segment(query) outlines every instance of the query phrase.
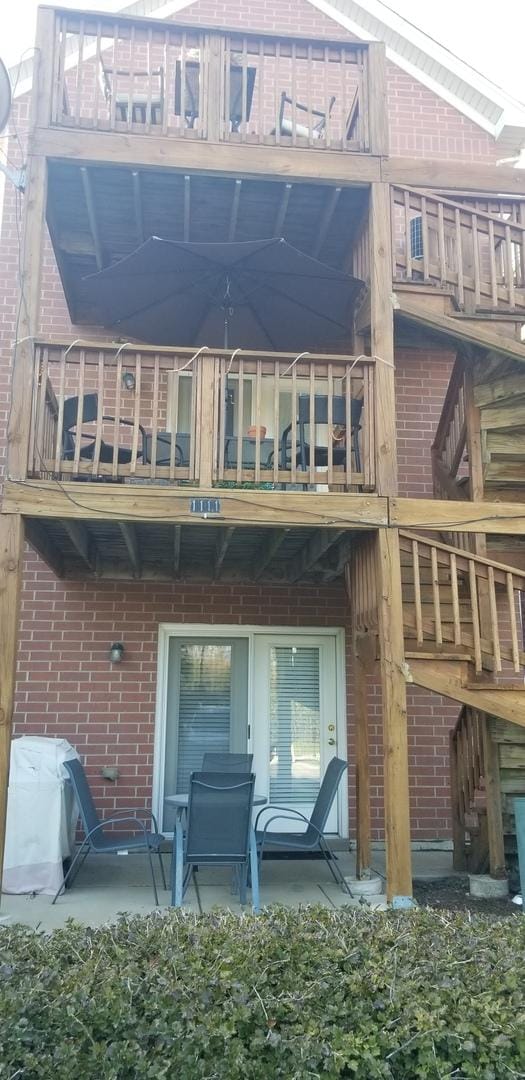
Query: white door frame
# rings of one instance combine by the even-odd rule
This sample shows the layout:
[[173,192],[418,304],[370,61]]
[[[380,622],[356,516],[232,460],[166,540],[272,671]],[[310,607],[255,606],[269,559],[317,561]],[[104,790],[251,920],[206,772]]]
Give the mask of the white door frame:
[[[157,687],[156,697],[152,801],[153,812],[162,821],[166,734],[167,695],[169,659],[169,646],[171,637],[242,638],[248,639],[248,721],[252,735],[254,730],[254,637],[259,636],[331,637],[335,639],[336,667],[336,754],[347,759],[345,633],[342,627],[328,627],[252,625],[169,623],[163,623],[159,625],[158,640]],[[338,791],[338,807],[339,837],[348,838],[348,774],[346,771]],[[252,743],[252,738],[249,742],[249,750]]]

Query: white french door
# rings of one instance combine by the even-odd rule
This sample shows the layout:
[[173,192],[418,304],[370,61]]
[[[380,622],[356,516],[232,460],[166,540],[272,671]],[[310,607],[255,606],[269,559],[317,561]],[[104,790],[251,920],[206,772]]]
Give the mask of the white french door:
[[[336,652],[335,638],[297,635],[258,635],[254,639],[253,721],[252,742],[258,793],[267,795],[269,803],[298,810],[309,818],[327,765],[337,751]],[[269,827],[279,831],[304,831],[304,823],[278,822]],[[338,833],[338,807],[335,799],[326,828],[329,833]]]

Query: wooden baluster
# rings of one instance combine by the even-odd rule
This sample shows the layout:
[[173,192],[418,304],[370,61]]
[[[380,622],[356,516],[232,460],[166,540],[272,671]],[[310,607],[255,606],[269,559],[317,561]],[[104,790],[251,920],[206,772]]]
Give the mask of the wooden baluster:
[[56,474],[60,474],[61,468],[60,468],[63,455],[63,419],[64,409],[65,387],[66,361],[65,350],[62,350],[60,356],[59,394],[58,397],[58,412],[55,449],[55,465],[54,470]]
[[81,444],[81,438],[80,434],[82,430],[84,409],[85,360],[85,351],[81,349],[79,355],[78,397],[77,408],[75,445],[73,461],[74,462],[73,471],[75,475],[78,475],[79,471]]
[[414,604],[416,628],[416,639],[418,644],[422,645],[424,641],[424,636],[422,612],[419,552],[419,545],[417,541],[412,541],[412,555],[413,571],[414,593]]
[[212,463],[211,478],[212,482],[218,479],[219,457],[221,457],[222,467],[222,475],[224,475],[225,440],[224,436],[226,425],[226,395],[222,393],[221,367],[223,366],[226,372],[226,358],[222,366],[220,358],[216,358],[214,363],[211,384],[212,407],[211,412],[212,437],[211,456]]
[[244,434],[244,362],[242,356],[239,358],[238,373],[238,400],[237,423],[237,442],[236,465],[236,481],[239,485],[242,481],[243,438]]
[[438,251],[440,271],[440,284],[444,286],[447,281],[447,261],[445,237],[443,207],[443,203],[439,200],[437,203],[438,229]]
[[297,390],[296,367],[295,362],[292,368],[292,383],[291,406],[292,410],[291,415],[291,430],[290,463],[291,475],[290,479],[292,484],[296,484],[297,459]]
[[456,209],[454,213],[455,223],[455,233],[456,249],[457,271],[458,300],[460,307],[464,307],[465,298],[464,289],[463,259],[462,246],[461,221],[460,210]]
[[112,40],[113,50],[111,84],[110,107],[110,129],[115,131],[116,125],[116,101],[118,77],[117,68],[118,70],[118,25],[114,23]]
[[425,196],[421,196],[421,211],[422,233],[423,263],[423,276],[425,281],[429,281],[430,275],[429,250],[429,236],[427,210],[427,201]]
[[[148,73],[147,80],[147,93],[145,123],[145,129],[148,134],[151,134],[152,120],[152,89],[153,77],[152,72],[154,68],[152,57],[152,28],[148,27],[146,53],[147,59],[146,68]],[[161,118],[163,122],[167,101],[167,85],[164,85],[164,101],[161,94],[161,107],[162,111]],[[166,84],[168,75],[168,70],[165,66],[164,71],[164,79]]]
[[228,384],[227,367],[227,362],[226,358],[221,358],[219,362],[220,375],[219,386],[219,426],[218,453],[214,455],[214,461],[218,459],[218,481],[224,480],[225,458],[226,432],[226,415]]
[[324,48],[323,75],[323,84],[324,106],[326,113],[326,142],[327,146],[330,146],[331,138],[331,117],[329,116],[328,107],[330,98],[329,91],[329,46],[325,45]]
[[[152,414],[151,448],[150,455],[150,476],[152,480],[156,480],[158,431],[159,413],[160,359],[159,354],[155,354],[153,360],[153,391]],[[171,441],[176,441],[177,431],[176,419],[174,424],[172,424]]]
[[346,473],[345,482],[348,489],[352,483],[352,470],[351,447],[351,374],[351,366],[347,362],[345,372],[345,413],[346,445],[347,449],[346,456]]
[[296,51],[296,43],[292,41],[291,50],[291,90],[292,104],[291,108],[292,120],[292,145],[296,147],[297,141],[297,74]]
[[469,560],[469,570],[470,600],[472,621],[474,648],[475,666],[476,672],[481,672],[482,668],[481,637],[479,614],[479,606],[477,588],[477,584],[476,565],[474,560]]
[[45,430],[46,420],[48,411],[47,406],[48,376],[49,366],[49,351],[46,346],[43,350],[42,362],[40,373],[40,380],[37,410],[37,421],[35,441],[36,443],[36,451],[34,465],[34,471],[38,476],[44,467],[49,472],[49,464],[47,460],[50,450],[52,453],[52,443],[48,445],[48,441]]
[[100,82],[102,65],[101,46],[102,27],[99,19],[96,28],[95,63],[96,69],[94,79],[94,94],[93,117],[93,126],[96,130],[99,125],[99,111],[100,89]]
[[369,123],[369,59],[368,46],[362,48],[362,73],[361,84],[359,90],[359,121],[360,143],[359,149],[363,152],[369,151],[370,146]]
[[[241,141],[245,143],[247,136],[247,106],[248,86],[247,82],[248,70],[247,39],[243,36],[242,55],[242,84],[241,107]],[[225,118],[226,124],[228,118]]]
[[260,432],[261,410],[261,391],[262,363],[259,355],[256,362],[256,404],[255,415],[256,431],[255,454],[255,476],[254,478],[256,483],[260,483],[260,465],[261,455]]
[[[39,392],[40,386],[43,376],[41,356],[41,350],[39,346],[35,346],[34,352],[33,371],[33,381],[31,399],[31,420],[29,430],[28,457],[27,463],[29,475],[34,474],[35,460],[36,456],[35,451],[35,444],[40,449],[37,436],[37,431],[41,426],[39,407]],[[44,391],[44,402],[45,400],[45,389]]]
[[115,409],[113,428],[113,444],[112,467],[112,474],[113,478],[117,478],[119,471],[118,464],[118,451],[120,436],[121,398],[122,384],[122,354],[120,351],[116,363]]
[[64,116],[64,108],[66,92],[66,71],[65,67],[66,57],[67,25],[67,16],[59,16],[60,47],[58,51],[57,95],[56,108],[56,118],[58,123],[62,123]]
[[[170,54],[171,36],[169,29],[166,29],[164,34],[163,55],[163,64],[165,76],[164,99],[161,117],[162,135],[166,136],[168,132],[169,115],[169,111],[167,103],[169,99]],[[149,80],[151,83],[151,74]]]
[[511,637],[511,647],[514,670],[519,674],[521,671],[520,653],[517,629],[516,610],[516,599],[514,593],[513,573],[508,572],[506,575],[506,584],[509,613],[509,618]]
[[311,485],[315,484],[316,465],[315,460],[316,429],[315,416],[315,370],[314,365],[310,360],[309,367],[310,378],[309,381],[309,481]]
[[478,308],[481,303],[481,288],[480,265],[479,243],[478,224],[477,214],[471,214],[471,220],[472,244],[474,272],[474,299],[475,307]]
[[[176,438],[178,430],[179,397],[180,385],[180,378],[179,367],[173,369],[171,404],[172,428],[170,444],[169,478],[172,482],[175,478],[176,454]],[[193,422],[190,427],[191,437],[191,445],[192,454],[195,455],[195,446],[196,428]],[[194,394],[195,388],[193,384],[195,377],[194,367],[191,368],[192,388],[192,406],[194,406]],[[195,464],[195,458],[193,458],[193,467]],[[194,479],[195,473],[193,468],[193,477]],[[193,415],[191,420],[194,421]]]
[[[308,141],[310,147],[314,142],[313,134],[312,95],[313,70],[312,49],[311,42],[307,47],[307,88],[306,99],[308,123]],[[324,136],[326,140],[326,128]]]
[[277,486],[279,478],[279,440],[280,418],[280,365],[278,359],[275,364],[274,379],[274,405],[273,422],[274,428],[273,451],[273,482]]
[[433,604],[435,627],[435,641],[440,646],[443,642],[441,616],[439,573],[437,554],[437,549],[431,545],[431,564],[432,580]]
[[[375,490],[375,429],[374,425],[375,409],[375,368],[369,365],[365,365],[364,372],[365,376],[364,385],[364,398],[361,429],[362,430],[364,486],[371,490]],[[356,438],[359,443],[359,431]]]
[[275,133],[275,144],[280,145],[281,136],[280,123],[281,96],[280,79],[280,41],[277,41],[275,47]]
[[105,372],[104,353],[101,349],[98,354],[97,375],[97,411],[95,439],[93,456],[92,473],[94,476],[98,475],[100,459],[102,440],[104,404],[104,382]]
[[488,223],[489,266],[490,272],[491,298],[493,307],[496,308],[498,305],[498,287],[495,252],[495,245],[494,224],[491,218]]
[[493,645],[494,663],[496,671],[502,671],[498,620],[497,601],[496,596],[494,572],[493,566],[488,565],[488,593],[491,624],[491,637]]
[[138,351],[135,355],[135,381],[134,402],[131,457],[130,468],[130,474],[135,476],[138,456],[139,429],[141,406],[141,389],[142,359],[141,355]]
[[458,646],[462,644],[462,639],[460,613],[456,555],[451,552],[449,556],[450,576],[450,580],[452,596],[453,621],[454,631],[454,644]]
[[[186,65],[187,43],[187,36],[184,30],[181,35],[180,54],[180,115],[178,121],[184,136],[186,129],[186,122],[185,118],[186,112]],[[197,119],[198,123],[202,119],[203,105],[201,100],[199,91],[200,69],[196,72],[197,84],[197,90],[199,97],[199,107],[200,115]]]
[[514,265],[511,234],[511,228],[509,224],[505,224],[505,254],[506,272],[509,307],[515,308],[515,294],[514,271]]
[[199,446],[199,433],[197,428],[198,402],[200,392],[198,360],[194,360],[190,367],[191,375],[191,412],[190,431],[191,435],[190,442],[190,479],[194,480],[198,478]]
[[410,223],[411,219],[410,212],[410,194],[406,189],[403,194],[404,198],[405,226],[405,251],[406,273],[407,279],[411,279],[413,275],[412,250],[411,245],[411,232]]
[[82,76],[85,70],[83,54],[84,40],[84,29],[85,23],[82,17],[79,24],[78,43],[78,53],[76,73],[75,98],[75,118],[78,125],[80,121],[82,109],[82,97],[83,85]]
[[265,44],[261,37],[259,44],[258,69],[257,75],[258,85],[256,89],[258,105],[257,142],[264,142],[264,99],[265,77],[264,63],[265,53]]
[[[329,362],[327,370],[327,480],[330,488],[334,482],[333,465],[333,451],[334,447],[333,432],[333,365]],[[347,430],[346,447],[346,455],[348,459],[350,452],[350,443]]]
[[131,24],[130,39],[130,53],[128,81],[128,98],[127,121],[127,128],[130,132],[133,127],[133,96],[135,73],[134,65],[135,49],[135,24]]

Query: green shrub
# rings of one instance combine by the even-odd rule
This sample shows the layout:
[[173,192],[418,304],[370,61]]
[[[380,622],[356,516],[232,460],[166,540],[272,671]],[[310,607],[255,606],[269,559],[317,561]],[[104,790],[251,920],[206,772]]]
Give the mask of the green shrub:
[[262,916],[160,914],[148,917],[124,917],[114,926],[91,930],[72,924],[47,936],[17,926],[0,930],[0,1078],[27,1080],[43,1077],[107,1080],[163,1077],[175,1080],[306,1080],[310,1078],[471,1078],[510,1080],[525,1074],[525,922],[520,917],[499,922],[420,910],[412,913],[334,912],[319,908],[296,911],[275,908]]

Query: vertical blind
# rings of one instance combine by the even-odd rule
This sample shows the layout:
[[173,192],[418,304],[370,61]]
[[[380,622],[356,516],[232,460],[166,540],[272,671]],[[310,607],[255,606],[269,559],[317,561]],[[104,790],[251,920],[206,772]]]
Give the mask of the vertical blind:
[[282,804],[293,804],[314,802],[319,790],[320,780],[320,660],[318,647],[278,647],[271,648],[270,659],[270,801]]
[[201,769],[204,752],[229,752],[230,745],[232,647],[225,644],[210,644],[188,643],[180,646],[178,732],[177,773],[176,792],[188,792],[190,773]]

